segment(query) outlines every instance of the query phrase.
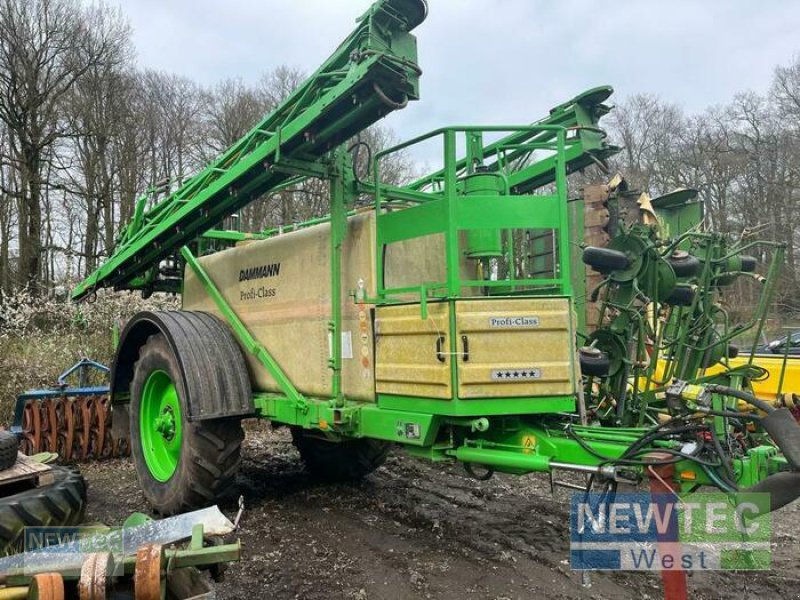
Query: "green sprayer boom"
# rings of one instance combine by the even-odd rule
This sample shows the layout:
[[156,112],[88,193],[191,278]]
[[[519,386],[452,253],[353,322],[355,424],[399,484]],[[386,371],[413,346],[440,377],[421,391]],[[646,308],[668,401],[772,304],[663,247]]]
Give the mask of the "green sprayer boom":
[[[599,127],[599,120],[611,110],[604,102],[614,91],[609,85],[588,90],[572,99],[553,108],[546,117],[531,124],[531,128],[519,130],[497,141],[484,146],[471,143],[467,149],[467,155],[455,164],[457,174],[462,175],[477,163],[486,164],[491,172],[507,172],[508,183],[511,193],[524,194],[555,182],[558,156],[553,153],[546,157],[535,156],[535,148],[541,148],[555,142],[560,127],[566,131],[568,144],[564,156],[567,174],[583,169],[590,165],[595,164],[606,170],[605,160],[618,152],[619,148],[605,142],[606,132]],[[418,179],[407,186],[411,191],[440,186],[446,172],[442,169]]]
[[158,266],[161,261],[241,208],[264,194],[292,184],[298,176],[295,161],[314,161],[387,114],[418,98],[418,82],[421,71],[417,65],[416,40],[409,32],[425,19],[427,8],[423,0],[379,0],[361,17],[356,28],[318,70],[273,111],[208,167],[185,182],[149,211],[145,212],[146,197],[139,201],[132,222],[123,233],[118,246],[110,258],[74,290],[72,299],[79,299],[100,287],[160,289],[175,291],[168,280],[159,279]]

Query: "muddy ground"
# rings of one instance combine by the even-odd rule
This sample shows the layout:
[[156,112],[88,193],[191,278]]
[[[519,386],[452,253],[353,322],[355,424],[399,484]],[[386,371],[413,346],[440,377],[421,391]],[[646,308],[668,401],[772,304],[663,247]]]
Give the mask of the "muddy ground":
[[[647,573],[592,573],[588,587],[568,565],[570,489],[557,489],[553,496],[546,476],[497,476],[483,483],[468,478],[460,467],[434,465],[394,452],[383,467],[359,484],[317,484],[306,473],[286,433],[260,427],[248,431],[239,483],[247,507],[238,533],[243,545],[243,561],[228,568],[224,581],[216,585],[219,599],[287,598],[312,599],[459,599],[586,598],[616,600],[662,598],[659,577]],[[776,513],[773,528],[773,568],[770,572],[746,573],[723,572],[695,574],[690,580],[691,597],[701,599],[800,598],[800,506],[795,505]],[[138,487],[134,467],[129,461],[117,460],[82,467],[89,484],[89,519],[117,525],[132,511],[148,511]],[[231,518],[236,512],[235,500],[221,507]]]

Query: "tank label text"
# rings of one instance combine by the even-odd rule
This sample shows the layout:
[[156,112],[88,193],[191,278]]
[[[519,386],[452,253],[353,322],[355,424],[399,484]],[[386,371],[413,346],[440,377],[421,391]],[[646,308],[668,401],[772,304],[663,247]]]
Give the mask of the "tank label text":
[[265,278],[276,277],[280,274],[281,262],[273,263],[244,269],[240,270],[239,277],[239,282],[248,281]]
[[540,323],[540,320],[538,316],[512,316],[510,317],[489,317],[489,326],[493,328],[527,328],[538,327]]
[[277,294],[277,288],[269,288],[265,286],[261,286],[259,287],[252,287],[247,290],[240,291],[240,302],[244,302],[262,299],[267,299],[275,297]]

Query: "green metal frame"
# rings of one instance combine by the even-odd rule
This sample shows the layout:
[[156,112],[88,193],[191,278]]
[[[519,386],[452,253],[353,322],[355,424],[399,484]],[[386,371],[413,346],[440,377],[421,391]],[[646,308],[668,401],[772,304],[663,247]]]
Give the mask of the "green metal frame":
[[[571,296],[572,277],[570,272],[569,221],[567,210],[566,161],[567,149],[579,145],[577,141],[568,144],[566,128],[554,125],[534,125],[530,126],[461,126],[442,128],[377,153],[375,159],[375,208],[377,216],[377,304],[391,303],[393,295],[409,293],[409,288],[385,289],[382,257],[385,246],[393,243],[440,233],[445,235],[447,282],[424,282],[416,291],[438,297],[461,298],[463,287],[503,286],[509,288],[545,287],[554,295]],[[459,165],[466,163],[456,158],[457,134],[481,138],[484,133],[526,132],[534,140],[506,146],[501,142],[491,145],[500,159],[509,151],[518,152],[523,145],[526,151],[547,151],[553,155],[545,160],[554,167],[555,192],[547,195],[516,195],[504,197],[499,202],[497,196],[471,196],[468,203],[459,198]],[[521,279],[511,278],[498,282],[482,280],[462,280],[459,273],[460,253],[458,232],[479,229],[511,230],[525,228],[551,229],[565,233],[558,236],[559,276],[551,279]],[[437,191],[414,190],[413,196],[409,196],[407,188],[382,184],[380,168],[381,159],[439,136],[443,141],[444,168],[442,176],[437,178]],[[386,206],[412,200],[414,206],[391,212],[383,211]],[[547,133],[550,140],[535,140],[537,134]]]

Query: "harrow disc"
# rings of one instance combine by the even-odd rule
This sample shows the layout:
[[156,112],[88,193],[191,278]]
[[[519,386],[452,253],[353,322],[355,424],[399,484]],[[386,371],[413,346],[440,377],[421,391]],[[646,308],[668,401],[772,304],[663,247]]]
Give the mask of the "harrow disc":
[[134,578],[134,588],[136,600],[162,600],[165,596],[165,581],[162,576],[162,563],[163,557],[162,546],[158,544],[146,544],[137,550]]
[[78,588],[80,600],[106,600],[112,579],[112,575],[114,567],[113,558],[110,553],[95,553],[89,555],[82,567]]
[[64,462],[129,456],[130,452],[130,443],[127,436],[116,437],[112,432],[112,412],[110,398],[105,394],[80,396],[54,396],[41,399],[32,398],[26,399],[23,406],[20,427],[20,448],[23,453],[29,455],[41,452],[56,452]]
[[47,573],[45,574],[38,574],[33,577],[30,588],[28,598],[39,600],[64,600],[65,596],[64,582],[62,576],[58,573]]

